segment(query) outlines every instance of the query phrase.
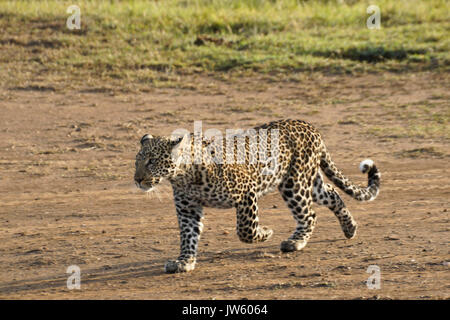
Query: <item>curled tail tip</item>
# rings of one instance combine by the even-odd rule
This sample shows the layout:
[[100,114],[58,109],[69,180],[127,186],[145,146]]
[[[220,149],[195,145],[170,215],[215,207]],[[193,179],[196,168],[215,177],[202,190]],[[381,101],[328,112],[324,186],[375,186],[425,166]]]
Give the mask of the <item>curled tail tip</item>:
[[369,159],[366,159],[359,163],[359,168],[362,173],[367,173],[374,165],[374,164],[373,160]]

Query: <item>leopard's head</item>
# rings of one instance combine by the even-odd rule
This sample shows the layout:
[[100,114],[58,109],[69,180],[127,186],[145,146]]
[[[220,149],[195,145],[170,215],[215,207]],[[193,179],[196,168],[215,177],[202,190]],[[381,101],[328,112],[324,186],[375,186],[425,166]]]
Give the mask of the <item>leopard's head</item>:
[[178,137],[174,139],[163,137],[154,137],[149,134],[145,134],[140,140],[141,148],[136,156],[134,181],[138,187],[145,191],[150,191],[165,178],[172,176],[177,166],[174,160],[174,152],[182,145],[183,137]]

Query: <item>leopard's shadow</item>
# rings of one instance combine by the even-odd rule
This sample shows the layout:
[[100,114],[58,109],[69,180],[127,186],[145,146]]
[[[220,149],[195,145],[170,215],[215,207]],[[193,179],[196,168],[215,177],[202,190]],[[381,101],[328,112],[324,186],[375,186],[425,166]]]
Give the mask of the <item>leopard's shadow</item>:
[[[144,278],[150,278],[165,275],[164,268],[167,258],[153,259],[155,260],[125,263],[113,265],[108,265],[97,268],[85,269],[81,268],[81,285],[87,285],[91,283],[107,283],[107,281],[125,281],[129,279]],[[237,260],[259,260],[276,256],[281,254],[277,245],[270,244],[230,249],[224,249],[220,251],[201,251],[197,260],[197,267],[204,267],[210,263],[214,263],[221,260],[226,260],[230,261]],[[54,276],[37,277],[14,281],[0,283],[0,294],[6,295],[15,293],[55,288],[63,289],[67,289],[67,279],[69,275],[62,272]],[[333,242],[346,241],[343,239],[327,239],[329,240],[310,241],[309,245],[321,242]],[[294,253],[295,254],[301,254],[301,251]]]
[[[270,244],[264,245],[258,244],[260,245],[252,246],[252,245],[239,248],[228,249],[224,249],[220,251],[209,251],[203,250],[199,251],[199,255],[197,259],[197,264],[206,263],[211,263],[218,260],[257,260],[264,259],[265,256],[271,257],[272,256],[278,256],[288,254],[293,255],[301,255],[304,250],[294,252],[286,253],[282,253],[278,245],[276,244]],[[349,240],[339,238],[334,239],[316,240],[310,240],[308,243],[307,250],[316,243],[329,243],[344,242]]]
[[[143,277],[152,277],[165,274],[163,266],[164,266],[165,260],[161,259],[150,261],[138,262],[110,265],[98,268],[94,268],[85,270],[81,267],[81,286],[90,284],[91,283],[105,283],[109,281],[119,280],[124,281],[131,279]],[[32,278],[8,282],[0,283],[0,294],[10,294],[29,291],[42,290],[53,288],[63,289],[67,288],[67,280],[70,274],[60,273],[54,276],[49,276]]]

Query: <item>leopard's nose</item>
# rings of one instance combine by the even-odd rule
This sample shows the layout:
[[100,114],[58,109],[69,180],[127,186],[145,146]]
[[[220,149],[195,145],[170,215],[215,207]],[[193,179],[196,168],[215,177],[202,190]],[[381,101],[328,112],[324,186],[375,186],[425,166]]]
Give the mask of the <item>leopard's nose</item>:
[[140,186],[140,184],[143,180],[144,179],[135,177],[135,181],[138,186]]

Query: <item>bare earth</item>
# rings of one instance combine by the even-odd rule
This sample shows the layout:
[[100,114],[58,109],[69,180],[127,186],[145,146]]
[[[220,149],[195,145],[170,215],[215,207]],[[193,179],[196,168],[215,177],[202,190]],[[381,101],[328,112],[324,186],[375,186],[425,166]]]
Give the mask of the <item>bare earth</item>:
[[[449,82],[448,75],[421,73],[407,75],[307,76],[288,82],[260,79],[188,78],[195,85],[177,89],[150,89],[143,93],[124,93],[92,88],[60,91],[47,88],[0,89],[0,299],[7,299],[378,299],[446,299],[450,298],[449,245],[450,228],[449,141],[445,136],[389,134],[389,128],[405,129],[428,122],[416,108],[431,102],[434,110],[449,110]],[[233,210],[205,209],[205,229],[200,243],[197,268],[192,273],[169,275],[163,272],[164,262],[178,256],[179,242],[178,226],[169,185],[162,185],[159,194],[150,196],[136,189],[133,182],[134,161],[139,139],[144,133],[167,134],[178,128],[193,130],[193,120],[203,120],[203,129],[245,128],[280,118],[297,118],[311,122],[320,130],[337,166],[356,183],[367,184],[366,177],[356,169],[362,159],[369,157],[376,162],[382,173],[382,185],[379,197],[371,203],[360,203],[344,195],[344,200],[359,224],[357,238],[346,240],[334,215],[326,207],[316,207],[318,222],[314,234],[307,246],[301,252],[281,254],[278,245],[293,232],[295,222],[278,194],[274,193],[262,199],[259,206],[261,223],[274,229],[274,236],[266,243],[250,245],[239,242],[235,232],[235,214]],[[75,264],[81,268],[81,290],[68,290],[66,268]],[[370,264],[381,268],[381,290],[369,290],[366,285]]]

